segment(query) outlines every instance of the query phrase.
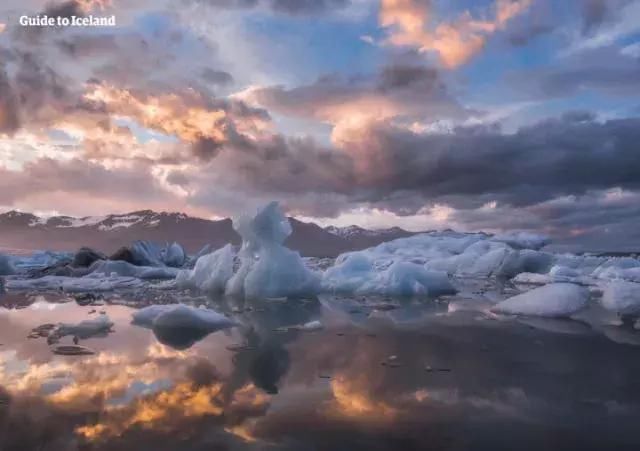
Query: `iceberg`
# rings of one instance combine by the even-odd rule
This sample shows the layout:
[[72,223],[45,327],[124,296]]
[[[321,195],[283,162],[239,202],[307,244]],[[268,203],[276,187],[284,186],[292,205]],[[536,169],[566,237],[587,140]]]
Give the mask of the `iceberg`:
[[342,257],[337,265],[327,270],[323,278],[323,291],[344,294],[402,296],[437,296],[457,293],[455,289],[449,280],[447,273],[440,271],[428,271],[421,265],[415,263],[399,261],[392,264],[386,269],[381,271],[376,270],[370,260],[364,255],[360,253],[352,253]]
[[546,273],[553,264],[554,258],[552,254],[523,247],[538,247],[531,243],[522,243],[516,248],[509,244],[510,240],[500,241],[482,233],[466,234],[447,231],[443,232],[430,232],[387,242],[372,248],[346,254],[337,259],[338,265],[348,256],[359,254],[367,257],[375,268],[387,268],[396,262],[407,262],[423,265],[429,271],[443,271],[452,276],[471,277],[512,277],[524,271],[539,273]]
[[16,273],[14,266],[10,257],[6,255],[2,254],[0,254],[0,276],[5,275],[12,275]]
[[320,286],[320,276],[306,267],[300,254],[284,247],[283,243],[292,231],[291,226],[275,201],[258,210],[254,217],[242,216],[234,221],[234,228],[242,238],[242,246],[238,255],[240,259],[240,268],[227,283],[226,290],[227,295],[255,299],[314,296],[318,293]]
[[607,284],[603,292],[602,305],[607,309],[623,315],[640,315],[640,283],[629,282],[625,281],[616,280]]
[[195,288],[207,293],[215,294],[224,292],[227,283],[233,275],[233,268],[235,253],[232,245],[230,244],[212,253],[200,257],[196,262],[195,267],[191,270],[183,270],[178,273],[176,280],[176,285],[180,288]]
[[170,267],[174,267],[178,268],[183,266],[187,259],[186,253],[183,247],[177,242],[173,242],[164,249],[161,254],[162,262],[166,265]]
[[505,300],[495,305],[491,310],[496,313],[531,316],[552,317],[568,317],[586,307],[589,297],[589,291],[585,288],[576,284],[566,283],[554,283],[533,289]]
[[142,240],[137,240],[132,243],[130,249],[132,256],[132,264],[139,266],[163,266],[162,257],[163,249],[157,244],[150,241]]

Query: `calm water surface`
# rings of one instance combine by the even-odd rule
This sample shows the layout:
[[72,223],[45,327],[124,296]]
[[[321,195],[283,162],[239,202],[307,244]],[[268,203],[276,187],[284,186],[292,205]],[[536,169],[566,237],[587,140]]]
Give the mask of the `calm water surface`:
[[[373,311],[373,301],[327,299],[303,302],[237,303],[227,300],[197,300],[240,320],[244,326],[198,338],[184,330],[172,336],[155,337],[153,331],[130,324],[133,308],[126,298],[113,297],[102,306],[81,306],[61,295],[4,294],[0,304],[0,450],[186,450],[534,450],[565,449],[588,450],[639,450],[640,438],[640,332],[625,326],[595,334],[587,325],[573,321],[493,320],[476,311],[447,312],[447,304],[430,301],[403,301],[397,309]],[[104,310],[116,324],[111,334],[79,341],[96,352],[93,356],[54,356],[45,338],[26,338],[33,328],[45,323],[76,322],[99,315]],[[318,319],[326,326],[320,331],[285,330],[289,327]]]

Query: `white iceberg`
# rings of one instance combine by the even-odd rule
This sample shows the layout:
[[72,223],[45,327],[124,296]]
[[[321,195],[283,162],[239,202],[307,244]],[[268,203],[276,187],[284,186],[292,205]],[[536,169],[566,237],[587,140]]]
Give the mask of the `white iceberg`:
[[200,257],[196,262],[195,267],[191,270],[181,270],[176,279],[176,285],[180,288],[197,288],[204,292],[214,294],[224,292],[227,283],[233,275],[233,268],[235,253],[232,246],[230,244],[212,253]]
[[550,317],[568,317],[582,309],[586,306],[589,298],[589,291],[585,288],[578,285],[567,283],[555,283],[536,288],[508,299],[497,304],[491,309],[493,312],[505,314]]
[[483,233],[466,234],[446,231],[420,234],[387,242],[365,250],[346,254],[337,259],[337,265],[344,263],[346,259],[358,255],[366,257],[374,268],[385,269],[395,263],[406,262],[423,265],[428,270],[445,272],[453,276],[486,278],[491,277],[512,277],[522,272],[546,273],[553,264],[554,258],[552,254],[529,249],[524,249],[525,245],[531,247],[538,247],[530,236],[531,242],[519,242],[518,249],[509,244],[512,240],[498,241]]
[[264,299],[269,298],[313,296],[320,290],[320,276],[306,267],[299,253],[290,250],[283,246],[285,239],[291,234],[292,230],[288,220],[281,211],[277,202],[273,202],[259,210],[254,217],[244,216],[234,220],[234,227],[243,239],[242,247],[238,255],[241,262],[238,272],[227,282],[226,293],[233,296]]
[[608,283],[604,290],[602,300],[602,305],[607,309],[623,315],[640,315],[640,283],[621,281],[616,280]]

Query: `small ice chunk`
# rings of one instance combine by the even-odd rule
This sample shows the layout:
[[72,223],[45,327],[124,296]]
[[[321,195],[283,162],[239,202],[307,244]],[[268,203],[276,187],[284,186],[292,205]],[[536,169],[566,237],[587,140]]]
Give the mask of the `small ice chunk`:
[[589,291],[585,288],[578,285],[567,283],[554,283],[537,288],[510,298],[495,305],[492,309],[493,312],[500,313],[518,315],[550,317],[567,317],[577,312],[585,307],[589,298]]
[[604,290],[602,300],[602,305],[607,309],[625,315],[636,315],[640,314],[640,283],[630,282],[615,280],[607,284]]
[[316,320],[317,321],[313,321],[303,324],[300,328],[300,330],[307,331],[315,331],[320,330],[324,327],[320,321]]
[[84,320],[76,324],[61,323],[54,333],[55,336],[62,337],[72,335],[84,339],[99,335],[107,334],[110,331],[114,324],[106,314],[102,314],[94,319]]

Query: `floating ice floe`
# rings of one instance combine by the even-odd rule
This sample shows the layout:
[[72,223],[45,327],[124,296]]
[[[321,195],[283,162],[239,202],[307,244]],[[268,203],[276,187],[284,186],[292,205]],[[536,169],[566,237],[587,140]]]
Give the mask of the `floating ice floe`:
[[102,314],[93,319],[84,320],[76,324],[70,324],[64,323],[60,324],[53,334],[58,338],[71,335],[72,336],[84,339],[100,335],[107,334],[112,328],[114,324],[106,314]]
[[630,282],[615,280],[607,284],[603,292],[602,305],[607,309],[623,315],[640,315],[640,283]]
[[299,253],[286,248],[283,244],[292,231],[291,226],[275,201],[258,210],[254,217],[242,216],[234,221],[234,228],[242,238],[243,242],[239,253],[240,267],[227,284],[225,293],[234,296],[257,299],[313,296],[320,290],[320,276],[306,267]]
[[6,281],[6,285],[7,289],[18,290],[59,290],[70,293],[77,292],[98,292],[133,289],[145,286],[145,282],[135,277],[122,277],[115,275],[105,276],[101,274],[91,274],[84,277],[47,276],[35,279],[11,279]]
[[568,317],[586,307],[589,297],[589,291],[585,288],[576,284],[564,283],[555,283],[539,287],[500,302],[491,309],[493,312],[506,314],[532,316],[553,317]]

